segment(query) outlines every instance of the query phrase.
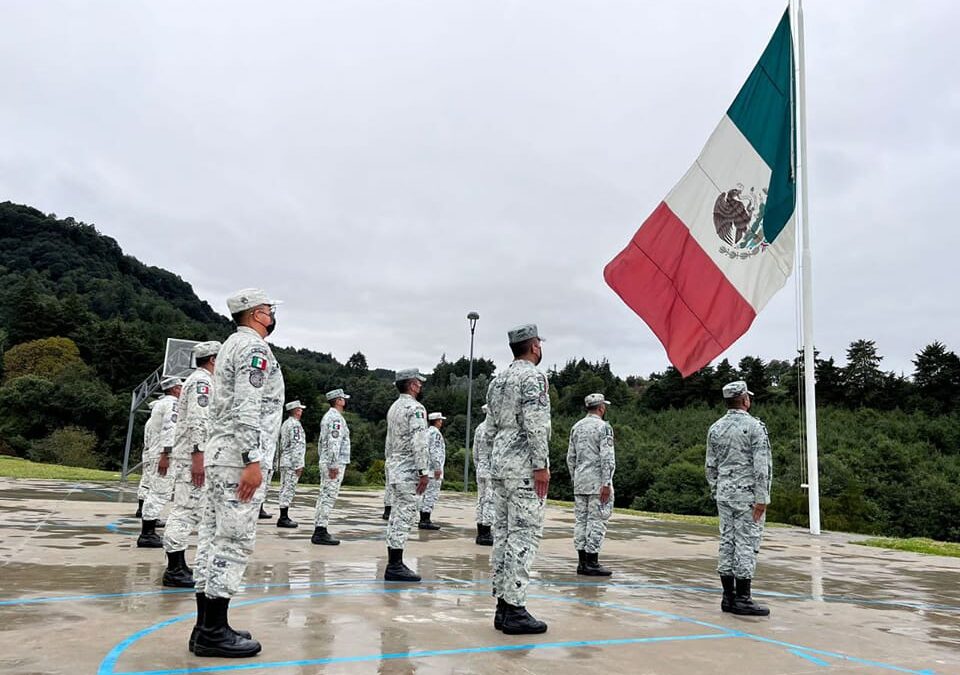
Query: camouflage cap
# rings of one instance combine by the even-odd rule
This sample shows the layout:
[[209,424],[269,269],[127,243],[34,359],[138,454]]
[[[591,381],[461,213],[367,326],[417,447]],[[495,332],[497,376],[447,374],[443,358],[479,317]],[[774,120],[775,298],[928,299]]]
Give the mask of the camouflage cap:
[[220,342],[216,341],[206,341],[195,344],[192,349],[192,354],[195,359],[199,359],[217,354],[222,346]]
[[519,343],[532,338],[540,338],[536,324],[525,324],[523,325],[517,326],[508,331],[508,340],[510,344]]
[[282,301],[269,297],[266,292],[261,289],[253,288],[248,288],[239,290],[227,299],[227,303],[228,309],[231,315],[239,313],[261,305],[268,305],[273,306],[282,304]]
[[296,409],[306,409],[306,406],[302,404],[299,400],[295,400],[286,404],[284,409],[288,411]]
[[421,382],[426,382],[426,378],[421,374],[417,368],[409,368],[396,371],[394,382],[397,383],[418,378]]
[[610,401],[605,400],[603,393],[594,393],[586,396],[584,400],[585,407],[590,408],[595,407],[601,404],[606,405],[611,405]]
[[179,385],[182,385],[184,380],[179,377],[169,377],[169,376],[162,379],[160,383],[160,387],[162,391],[167,391]]
[[753,392],[749,391],[746,381],[741,380],[728,383],[722,387],[722,392],[723,398],[727,399],[739,397],[745,394],[753,396]]
[[428,414],[428,421],[443,420],[447,419],[442,413],[438,412],[433,412]]
[[338,399],[338,398],[349,399],[350,395],[346,394],[342,388],[337,388],[326,393],[325,396],[328,401],[332,401]]

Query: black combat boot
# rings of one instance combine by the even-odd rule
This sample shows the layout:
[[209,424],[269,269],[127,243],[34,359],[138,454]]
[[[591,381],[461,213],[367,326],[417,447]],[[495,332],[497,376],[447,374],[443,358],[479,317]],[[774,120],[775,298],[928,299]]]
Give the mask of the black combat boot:
[[721,608],[723,612],[731,612],[736,593],[735,588],[735,577],[731,575],[721,575],[720,577],[723,589],[723,596],[721,604]]
[[494,626],[497,631],[502,631],[505,612],[507,605],[502,598],[497,598],[497,605],[494,620]]
[[228,614],[229,598],[207,598],[203,625],[198,631],[194,646],[194,653],[198,656],[209,656],[229,658],[240,658],[256,656],[261,650],[261,644],[253,639],[243,637],[228,626]]
[[258,519],[270,519],[274,516],[264,510],[263,504],[260,505],[260,510],[258,515]]
[[167,553],[168,564],[163,576],[162,585],[169,587],[190,588],[194,587],[195,583],[190,572],[188,573],[184,559],[185,551],[176,551],[178,552]]
[[138,538],[137,543],[137,547],[142,548],[163,548],[162,538],[155,532],[156,526],[156,520],[142,520],[141,533]]
[[576,571],[578,575],[588,575],[587,566],[586,552],[583,550],[578,550],[578,565]]
[[381,517],[385,521],[390,519],[391,511],[392,511],[392,507],[388,505],[384,505],[384,511]]
[[586,553],[587,569],[587,575],[591,576],[608,577],[612,575],[612,571],[600,565],[598,558],[599,553]]
[[139,499],[138,502],[138,508],[135,514],[136,519],[137,518],[142,518],[142,508],[144,503],[144,499]]
[[508,635],[539,634],[546,632],[548,625],[544,622],[538,620],[534,617],[522,606],[514,606],[506,603],[502,627],[503,633]]
[[431,523],[431,516],[430,512],[420,511],[420,520],[418,524],[418,528],[424,530],[439,530],[441,526]]
[[[195,645],[198,632],[203,626],[207,602],[208,599],[204,592],[195,594],[197,609],[197,619],[192,629],[188,644],[188,649],[192,654],[195,650]],[[227,629],[240,637],[250,640],[252,635],[247,631],[241,630],[236,630],[227,624]]]
[[317,526],[314,530],[313,534],[311,538],[311,543],[318,545],[327,545],[332,546],[339,545],[340,541],[330,536],[326,527],[321,527]]
[[280,516],[277,522],[277,527],[284,528],[298,528],[298,523],[289,518],[288,511],[290,507],[280,507]]
[[417,582],[421,581],[421,577],[403,563],[403,549],[394,549],[388,547],[388,564],[385,570],[384,578],[386,581]]
[[490,533],[490,526],[477,523],[477,535],[475,541],[476,544],[485,546],[492,545],[492,537]]
[[757,616],[767,616],[771,613],[768,608],[753,601],[751,597],[751,579],[743,579],[737,578],[735,581],[735,596],[730,610],[734,615]]

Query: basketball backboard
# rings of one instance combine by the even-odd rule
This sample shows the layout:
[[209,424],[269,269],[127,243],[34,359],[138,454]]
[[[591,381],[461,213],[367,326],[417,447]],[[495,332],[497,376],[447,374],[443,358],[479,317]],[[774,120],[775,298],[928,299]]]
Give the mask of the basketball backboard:
[[162,377],[186,377],[196,368],[192,355],[192,349],[199,341],[168,338],[163,364]]

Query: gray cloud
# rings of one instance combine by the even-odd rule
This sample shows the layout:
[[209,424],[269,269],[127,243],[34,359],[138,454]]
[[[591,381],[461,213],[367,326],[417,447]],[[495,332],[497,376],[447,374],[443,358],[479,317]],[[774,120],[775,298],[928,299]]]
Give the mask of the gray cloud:
[[[0,122],[7,133],[0,149],[0,193],[6,198],[93,223],[143,261],[178,272],[217,308],[235,288],[259,284],[285,299],[277,342],[333,352],[340,360],[361,349],[372,365],[432,367],[441,353],[457,356],[468,349],[466,311],[481,312],[476,351],[505,364],[504,332],[513,323],[535,320],[548,337],[547,362],[607,356],[616,372],[645,374],[667,365],[662,349],[648,328],[603,284],[601,270],[688,167],[753,66],[783,9],[780,3],[740,0],[733,2],[479,2],[346,0],[326,3],[56,2],[7,4],[0,32],[0,77],[6,84]],[[960,198],[953,184],[960,153],[960,99],[952,66],[960,57],[953,34],[960,8],[949,2],[863,2],[807,2],[811,198],[818,348],[837,357],[854,338],[876,338],[888,368],[909,371],[912,354],[934,338],[960,349],[956,219]],[[789,283],[727,356],[787,357],[796,347],[794,288]]]

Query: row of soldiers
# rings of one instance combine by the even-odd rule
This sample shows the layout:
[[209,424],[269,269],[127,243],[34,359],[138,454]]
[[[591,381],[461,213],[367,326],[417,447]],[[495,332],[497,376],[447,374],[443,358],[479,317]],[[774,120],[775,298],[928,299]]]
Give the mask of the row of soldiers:
[[[199,522],[198,548],[192,573],[197,601],[197,618],[188,646],[198,656],[244,657],[258,654],[262,647],[248,632],[234,629],[228,622],[229,601],[239,589],[254,542],[268,480],[271,455],[280,439],[285,386],[280,368],[265,339],[275,329],[278,302],[259,289],[246,289],[228,298],[227,305],[238,329],[222,346],[207,342],[197,346],[197,370],[180,387],[190,395],[179,402],[171,390],[155,406],[171,406],[168,424],[161,423],[157,476],[173,470],[175,503],[166,532],[188,532]],[[526,324],[507,332],[514,361],[489,384],[485,419],[477,436],[478,496],[478,543],[492,543],[491,563],[495,629],[514,635],[544,633],[548,627],[525,609],[530,570],[539,548],[550,477],[548,445],[551,431],[549,389],[546,375],[537,367],[542,359],[542,342],[535,324]],[[432,525],[422,496],[442,479],[442,466],[434,469],[430,457],[430,436],[442,426],[442,415],[431,420],[419,399],[425,379],[415,368],[396,373],[398,397],[388,412],[385,450],[388,507],[386,581],[417,582],[421,578],[402,561],[406,540],[420,510],[420,523]],[[770,451],[764,430],[747,414],[708,434],[707,474],[719,502],[731,495],[730,509],[721,509],[721,573],[724,589],[723,610],[746,613],[755,556],[762,527],[763,509],[755,502],[744,508],[747,482],[741,470],[749,458],[752,484],[755,469],[770,466],[757,458]],[[609,404],[600,393],[586,398],[587,416],[572,429],[567,460],[575,486],[575,541],[581,574],[609,575],[598,563],[598,554],[613,504],[614,441],[612,428],[603,418]],[[341,413],[349,396],[337,389],[321,435],[321,468],[325,482],[318,500],[333,503],[343,474],[343,448],[350,435]],[[302,462],[288,463],[280,520],[289,520],[288,508]],[[185,544],[175,534],[168,549],[168,568],[189,574],[183,555]],[[158,511],[150,491],[143,507],[143,536],[154,535]],[[296,437],[303,406],[296,401],[290,404],[289,436]],[[316,525],[313,536],[336,544],[324,526]],[[205,429],[188,421],[208,408]],[[769,470],[764,489],[750,485],[751,499],[769,491]],[[743,384],[746,407],[732,408],[730,414],[745,414],[750,404]],[[183,416],[183,440],[177,433]],[[340,442],[324,445],[323,437]]]

